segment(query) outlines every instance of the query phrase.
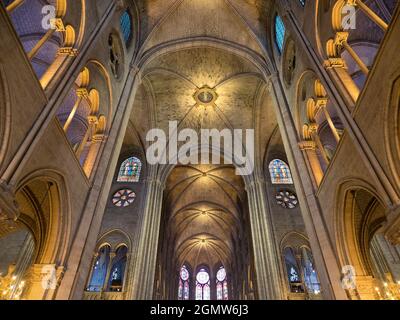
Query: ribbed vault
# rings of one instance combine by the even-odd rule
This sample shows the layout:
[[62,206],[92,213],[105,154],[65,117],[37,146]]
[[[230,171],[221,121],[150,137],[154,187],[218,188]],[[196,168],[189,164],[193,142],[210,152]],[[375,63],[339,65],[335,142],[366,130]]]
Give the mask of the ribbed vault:
[[189,263],[193,268],[204,263],[211,268],[219,263],[229,266],[234,262],[239,239],[243,233],[242,226],[243,206],[247,202],[242,179],[235,174],[235,169],[231,166],[177,166],[168,178],[165,200],[165,212],[168,217],[168,240],[173,248],[178,264]]

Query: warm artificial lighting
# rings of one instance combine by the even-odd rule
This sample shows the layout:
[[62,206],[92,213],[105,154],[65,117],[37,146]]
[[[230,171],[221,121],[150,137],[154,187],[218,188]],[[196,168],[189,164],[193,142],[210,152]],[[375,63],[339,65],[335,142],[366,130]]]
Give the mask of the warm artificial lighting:
[[206,106],[210,105],[214,105],[218,97],[217,93],[213,89],[206,85],[201,88],[197,90],[193,96],[196,101],[196,104]]

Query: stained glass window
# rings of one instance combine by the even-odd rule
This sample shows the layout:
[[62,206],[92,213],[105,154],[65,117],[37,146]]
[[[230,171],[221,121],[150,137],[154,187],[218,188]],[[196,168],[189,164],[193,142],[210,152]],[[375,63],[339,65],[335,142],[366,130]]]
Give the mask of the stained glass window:
[[285,26],[283,22],[281,17],[278,14],[275,18],[275,40],[280,54],[281,53],[282,53],[284,43],[285,35]]
[[298,203],[298,202],[297,198],[295,194],[291,192],[286,190],[282,190],[281,192],[280,190],[276,196],[276,198],[277,204],[286,209],[293,209],[297,207]]
[[127,9],[121,16],[120,19],[120,24],[121,32],[122,32],[125,43],[126,44],[128,44],[131,38],[132,32],[132,19],[130,14]]
[[319,294],[321,291],[320,283],[318,277],[317,273],[314,266],[314,262],[312,254],[310,250],[304,247],[302,249],[302,263],[304,275],[305,284],[308,291],[309,292],[315,294]]
[[100,292],[103,288],[106,279],[108,266],[110,259],[110,246],[106,245],[99,249],[94,262],[90,279],[89,283],[86,290],[92,292]]
[[131,157],[123,162],[121,165],[117,181],[120,182],[139,182],[140,178],[141,169],[142,165],[140,160],[139,159],[135,157]]
[[269,169],[272,183],[275,184],[293,184],[292,176],[289,167],[286,163],[281,160],[277,159],[274,160],[270,162]]
[[196,280],[196,300],[210,300],[211,297],[210,292],[210,277],[208,272],[203,268],[197,273]]
[[123,288],[123,282],[124,278],[127,259],[127,247],[124,245],[117,249],[115,256],[112,262],[112,266],[111,266],[109,279],[108,290],[112,292],[121,292]]
[[224,267],[222,266],[221,266],[217,273],[216,278],[216,286],[217,296],[217,300],[228,300],[229,298],[228,291],[228,287],[226,271]]
[[181,300],[189,300],[190,294],[190,285],[189,287],[190,274],[186,266],[183,266],[180,271],[179,285],[178,294],[178,299]]
[[289,285],[291,292],[298,293],[304,292],[304,288],[303,288],[298,266],[296,258],[294,253],[292,249],[287,247],[284,251],[284,257],[285,261],[286,269]]
[[113,195],[112,202],[116,207],[127,207],[133,203],[136,197],[136,195],[132,190],[128,189],[123,189],[118,191]]

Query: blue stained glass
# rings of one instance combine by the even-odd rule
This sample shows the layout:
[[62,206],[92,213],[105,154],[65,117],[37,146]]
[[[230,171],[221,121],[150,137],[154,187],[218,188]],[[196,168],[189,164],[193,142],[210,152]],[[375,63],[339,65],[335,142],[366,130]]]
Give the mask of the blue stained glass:
[[124,277],[127,258],[127,248],[126,246],[122,246],[116,251],[116,255],[112,262],[111,273],[109,279],[109,291],[117,292],[121,292],[123,287],[123,283]]
[[285,26],[280,16],[276,16],[275,19],[275,38],[278,49],[281,54],[282,52],[284,43],[285,35]]
[[91,278],[86,290],[92,292],[100,292],[104,285],[105,279],[107,274],[107,270],[110,258],[110,246],[104,246],[100,248],[96,259],[93,266]]
[[289,168],[287,164],[281,160],[277,159],[274,160],[270,162],[269,168],[271,179],[272,184],[293,184],[292,176]]
[[130,41],[132,33],[132,21],[131,16],[128,11],[126,11],[121,15],[120,19],[120,23],[121,31],[122,32],[125,43],[126,45]]

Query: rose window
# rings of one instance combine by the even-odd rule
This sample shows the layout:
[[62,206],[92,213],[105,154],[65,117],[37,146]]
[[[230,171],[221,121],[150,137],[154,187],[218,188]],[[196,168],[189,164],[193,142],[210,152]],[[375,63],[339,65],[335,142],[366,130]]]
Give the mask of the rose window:
[[290,209],[294,209],[298,204],[298,200],[295,194],[289,191],[280,191],[276,196],[276,198],[277,204],[284,208]]
[[113,195],[112,202],[116,207],[127,207],[133,203],[136,197],[136,195],[132,190],[128,189],[123,189],[118,191]]

